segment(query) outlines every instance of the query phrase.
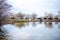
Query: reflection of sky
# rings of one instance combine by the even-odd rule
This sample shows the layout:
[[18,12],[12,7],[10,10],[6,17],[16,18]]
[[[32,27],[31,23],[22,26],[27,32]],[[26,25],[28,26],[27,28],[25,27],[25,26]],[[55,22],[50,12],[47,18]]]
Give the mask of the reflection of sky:
[[36,26],[34,28],[31,22],[30,24],[21,29],[13,25],[5,25],[4,27],[8,32],[8,33],[14,37],[14,40],[26,40],[24,39],[29,40],[58,40],[60,36],[60,28],[59,30],[58,25],[53,24],[53,28],[49,29],[50,28],[46,28],[44,23],[42,24],[36,24]]
[[46,12],[58,13],[56,12],[60,10],[60,0],[8,0],[11,5],[13,5],[14,9],[13,7],[12,10],[13,12],[17,12],[30,13],[34,13],[35,11],[35,13],[43,15],[45,11]]

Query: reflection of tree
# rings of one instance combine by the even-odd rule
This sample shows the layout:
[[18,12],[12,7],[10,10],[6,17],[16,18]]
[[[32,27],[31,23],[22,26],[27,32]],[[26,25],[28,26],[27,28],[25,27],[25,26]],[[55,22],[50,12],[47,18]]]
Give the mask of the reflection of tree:
[[58,24],[58,28],[60,28],[60,21]]
[[19,23],[15,23],[16,26],[20,27],[24,27],[25,26],[27,22],[21,22]]
[[41,20],[39,23],[42,24]]
[[55,24],[58,24],[58,22],[55,22]]
[[49,28],[52,28],[52,22],[45,22],[45,26]]
[[8,35],[6,31],[3,27],[0,27],[0,40],[6,40],[10,39],[11,40],[12,38],[12,36]]
[[1,26],[0,29],[0,40],[5,40],[5,31],[1,29],[3,28]]
[[36,22],[32,22],[32,24],[35,28],[36,25]]

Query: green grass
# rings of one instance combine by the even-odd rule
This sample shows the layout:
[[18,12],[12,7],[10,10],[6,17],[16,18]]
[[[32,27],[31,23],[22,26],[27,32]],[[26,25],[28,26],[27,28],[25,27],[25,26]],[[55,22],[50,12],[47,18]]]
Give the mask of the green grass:
[[27,19],[7,19],[11,21],[22,22],[29,22],[29,20]]

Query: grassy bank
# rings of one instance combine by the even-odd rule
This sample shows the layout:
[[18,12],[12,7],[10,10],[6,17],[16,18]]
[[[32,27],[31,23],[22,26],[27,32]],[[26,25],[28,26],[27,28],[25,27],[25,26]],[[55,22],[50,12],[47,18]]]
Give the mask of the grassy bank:
[[[13,22],[40,22],[40,20],[38,19],[31,19],[33,20],[25,19],[8,19],[8,21]],[[60,20],[42,20],[42,22],[60,22]]]

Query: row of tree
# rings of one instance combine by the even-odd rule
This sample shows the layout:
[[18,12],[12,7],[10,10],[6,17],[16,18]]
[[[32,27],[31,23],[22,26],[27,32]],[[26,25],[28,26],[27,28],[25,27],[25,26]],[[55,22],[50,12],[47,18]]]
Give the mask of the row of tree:
[[25,14],[21,12],[20,12],[16,14],[12,14],[11,17],[11,18],[15,19],[13,18],[25,19],[33,18],[33,19],[37,18],[37,14],[36,13],[30,14]]
[[[19,12],[20,13],[14,14],[12,16],[16,18],[23,19],[26,18],[26,19],[29,19],[29,18],[35,19],[35,18],[41,18],[41,17],[37,17],[38,16],[36,13],[33,13],[33,14],[25,14],[25,13]],[[60,11],[58,13],[59,13],[59,15],[56,15],[52,13],[45,13],[45,16],[44,17],[50,17],[53,18],[53,17],[59,17],[60,14]],[[52,16],[52,15],[54,15]],[[43,18],[43,17],[42,18]]]

